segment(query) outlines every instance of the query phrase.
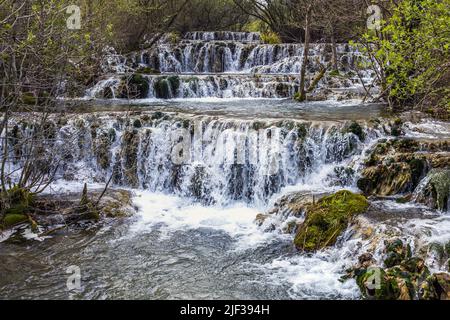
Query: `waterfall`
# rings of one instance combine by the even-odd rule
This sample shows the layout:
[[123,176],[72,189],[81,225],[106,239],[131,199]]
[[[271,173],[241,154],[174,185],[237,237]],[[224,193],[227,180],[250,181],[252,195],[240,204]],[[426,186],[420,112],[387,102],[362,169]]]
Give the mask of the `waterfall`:
[[[289,64],[301,61],[303,49],[303,44],[263,44],[232,41],[200,40],[202,41],[183,40],[176,44],[164,43],[133,57],[128,63],[146,66],[163,73],[173,72],[182,73],[212,73],[235,72],[248,73],[255,71],[257,67],[266,66],[270,72],[272,64],[279,70],[286,70],[282,73],[298,73],[299,69],[289,69]],[[310,69],[314,69],[317,59],[321,62],[327,62],[331,58],[328,44],[312,44],[310,50],[311,64]],[[348,46],[339,45],[337,49],[339,54],[348,66],[354,66],[358,53],[350,52]]]
[[[90,98],[111,98],[111,90],[116,98],[131,98],[127,92],[116,92],[126,87],[123,76],[132,74],[134,70],[143,76],[149,84],[149,92],[139,96],[164,99],[177,98],[201,98],[205,97],[226,98],[291,98],[298,90],[298,76],[301,70],[303,50],[303,44],[263,44],[258,33],[226,32],[188,32],[181,39],[174,42],[169,35],[162,37],[157,46],[131,54],[130,56],[121,58],[113,51],[109,60],[115,61],[108,79],[100,81],[92,88],[87,91],[86,96]],[[364,91],[359,78],[352,71],[362,55],[345,44],[339,44],[337,47],[341,76],[337,77],[325,76],[317,86],[323,91],[321,99],[333,99],[339,95],[350,100],[353,96],[364,96]],[[311,44],[309,55],[310,59],[307,68],[307,84],[311,81],[320,68],[331,61],[331,45],[324,43]],[[373,80],[373,76],[368,72],[361,72],[362,79],[368,86]],[[339,93],[331,92],[326,88],[339,89]]]
[[184,35],[183,39],[202,41],[228,41],[251,42],[259,42],[261,39],[260,34],[256,32],[229,32],[225,31],[213,32],[206,32],[198,31],[196,32],[188,32]]
[[[331,167],[348,164],[355,155],[360,153],[364,146],[355,135],[346,131],[346,124],[337,122],[311,122],[288,120],[241,120],[208,116],[179,115],[159,112],[139,113],[129,116],[124,113],[102,113],[72,116],[64,121],[52,124],[56,135],[55,153],[68,152],[65,156],[59,155],[65,161],[60,174],[68,179],[77,180],[89,179],[94,182],[104,182],[111,174],[115,185],[146,189],[159,192],[165,192],[196,199],[206,204],[225,204],[235,201],[260,204],[265,202],[284,187],[307,182],[326,166]],[[338,178],[333,171],[325,178],[335,183]],[[17,126],[17,130],[30,127],[23,118],[22,124]]]

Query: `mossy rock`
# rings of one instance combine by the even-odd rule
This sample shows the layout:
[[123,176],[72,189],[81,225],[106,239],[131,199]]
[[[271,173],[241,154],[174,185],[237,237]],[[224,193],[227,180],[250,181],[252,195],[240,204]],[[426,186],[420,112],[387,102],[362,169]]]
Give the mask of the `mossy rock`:
[[4,210],[4,215],[23,215],[27,213],[30,207],[33,203],[35,198],[34,194],[25,189],[19,187],[15,186],[7,191],[7,196],[9,200],[9,207]]
[[394,120],[391,126],[391,135],[397,137],[402,135],[403,134],[402,127],[403,123],[401,119],[399,118],[398,118]]
[[419,299],[424,300],[450,300],[450,274],[446,273],[437,273],[429,276],[421,285],[419,291]]
[[176,96],[179,90],[181,83],[180,77],[178,76],[171,76],[167,78],[167,79],[170,84],[173,97],[174,96]]
[[409,244],[405,246],[400,239],[396,239],[385,243],[386,247],[385,246],[385,251],[386,255],[384,261],[385,266],[389,268],[399,265],[404,261],[412,257],[411,246],[410,248]]
[[304,123],[302,123],[297,125],[297,137],[302,140],[306,138],[309,129],[308,124]]
[[102,199],[100,205],[100,211],[107,217],[116,218],[125,217],[130,215],[130,211],[128,210],[132,205],[132,196],[131,192],[124,190],[109,190]]
[[150,67],[141,67],[136,70],[136,73],[143,74],[159,74],[162,73],[158,70],[154,69]]
[[382,164],[365,168],[362,172],[361,177],[357,182],[358,188],[362,190],[365,195],[371,195],[375,194],[385,196],[393,195],[414,190],[414,189],[418,183],[418,178],[413,179],[413,173],[416,178],[417,173],[412,171],[408,163],[396,162],[389,163],[387,160],[386,164]]
[[20,223],[27,222],[28,220],[28,216],[24,214],[9,213],[5,215],[5,216],[3,219],[2,224],[4,228],[9,228],[16,225]]
[[440,299],[444,300],[450,298],[450,275],[447,273],[431,274],[423,259],[412,255],[410,246],[405,246],[401,240],[397,239],[386,243],[385,252],[389,255],[395,254],[399,259],[394,263],[384,263],[392,266],[388,268],[374,267],[375,261],[372,260],[370,264],[360,264],[348,270],[346,275],[340,279],[344,280],[351,278],[355,278],[363,296],[368,299],[385,300],[410,300],[423,299],[427,300]]
[[151,120],[159,120],[165,117],[165,114],[162,112],[158,111],[154,113],[153,113],[151,117]]
[[438,261],[439,265],[446,268],[448,272],[449,270],[450,272],[450,241],[446,242],[448,243],[444,243],[434,242],[429,245],[429,251],[433,252]]
[[156,98],[165,99],[167,99],[171,97],[170,85],[167,79],[168,78],[162,78],[157,81],[156,81],[154,85],[155,95]]
[[348,126],[347,131],[348,132],[355,134],[360,140],[360,141],[364,141],[365,137],[365,134],[363,129],[360,124],[356,122],[353,122]]
[[367,195],[387,196],[405,193],[413,192],[416,188],[429,169],[428,154],[418,153],[421,149],[421,145],[416,141],[411,139],[393,139],[388,141],[381,141],[372,148],[369,156],[365,163],[366,168],[362,170],[360,179],[357,183],[358,187]]
[[122,85],[120,97],[123,98],[134,98],[143,99],[148,97],[149,89],[150,89],[148,80],[141,74],[137,73],[133,73],[130,77],[124,77],[123,80],[126,84]]
[[258,131],[262,129],[265,129],[267,126],[268,125],[264,122],[258,121],[254,121],[252,124],[252,129]]
[[135,119],[133,122],[133,127],[136,128],[141,128],[142,126],[142,124],[140,120],[139,119]]
[[171,76],[169,77],[162,77],[157,80],[154,85],[155,94],[156,98],[164,99],[168,99],[177,96],[181,83],[179,76]]
[[377,300],[393,300],[397,299],[396,290],[396,284],[394,284],[388,276],[383,268],[377,267],[371,267],[371,268],[359,270],[356,275],[356,281],[359,288],[364,297],[368,299]]
[[301,226],[295,238],[294,243],[298,249],[306,251],[313,251],[321,249],[327,246],[334,245],[337,239],[346,228],[351,221],[353,217],[366,211],[369,205],[368,201],[364,196],[353,193],[349,191],[343,190],[321,199],[315,204],[309,205],[306,210],[306,217],[304,222]]
[[83,189],[82,194],[79,205],[76,209],[81,215],[81,220],[93,220],[98,221],[100,218],[100,214],[96,207],[89,197],[88,195],[87,188],[87,184],[85,184]]
[[420,203],[423,203],[430,207],[444,212],[449,210],[448,206],[450,191],[450,169],[434,169],[430,171],[427,177],[428,181],[417,198],[416,201]]
[[132,130],[128,131],[125,131],[122,136],[122,143],[121,150],[123,157],[123,162],[124,174],[127,182],[130,186],[137,187],[138,183],[138,179],[137,170],[138,167],[137,162],[137,157],[139,146],[140,137],[137,130]]

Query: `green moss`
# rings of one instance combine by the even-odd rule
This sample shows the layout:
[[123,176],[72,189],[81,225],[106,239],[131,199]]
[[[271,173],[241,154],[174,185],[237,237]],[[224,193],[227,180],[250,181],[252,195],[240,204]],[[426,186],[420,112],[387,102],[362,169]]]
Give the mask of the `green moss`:
[[146,78],[140,74],[136,73],[135,72],[128,80],[128,84],[136,94],[138,99],[139,98],[143,99],[148,96],[149,88],[149,84]]
[[429,176],[429,183],[433,190],[432,191],[433,197],[435,200],[437,209],[443,211],[448,210],[447,206],[449,197],[450,187],[450,170],[434,170]]
[[295,238],[294,243],[298,249],[308,251],[314,251],[334,244],[341,233],[347,228],[348,224],[355,215],[362,213],[368,208],[369,204],[367,200],[364,196],[353,193],[349,191],[344,190],[321,199],[315,204],[308,206],[305,221],[301,226]]
[[420,147],[418,141],[413,139],[394,139],[396,140],[391,140],[391,144],[394,149],[399,152],[412,152],[419,151]]
[[181,82],[179,76],[171,76],[167,78],[167,80],[170,84],[171,92],[172,90],[172,94],[174,97],[177,93],[179,89]]
[[155,94],[156,98],[166,99],[170,98],[171,93],[170,90],[170,86],[168,81],[167,78],[163,77],[165,78],[161,78],[156,81],[154,85]]
[[361,141],[364,141],[365,137],[364,131],[363,130],[361,126],[361,125],[356,122],[352,122],[347,129],[347,133],[348,132],[355,134]]
[[252,124],[252,129],[257,131],[261,129],[264,129],[266,127],[266,123],[259,121],[254,121]]
[[384,265],[389,268],[400,265],[404,260],[411,258],[411,247],[408,245],[404,246],[402,241],[399,239],[395,240],[387,243],[385,251],[386,251],[386,255],[384,261]]
[[339,77],[340,75],[340,74],[339,70],[335,70],[337,69],[331,71],[331,73],[330,71],[328,75],[331,77]]
[[28,92],[26,92],[22,94],[21,99],[24,104],[29,105],[35,105],[37,102],[37,98],[33,95],[35,94]]
[[299,139],[305,139],[308,133],[308,129],[307,124],[303,123],[297,126],[297,135]]
[[152,120],[157,120],[162,119],[165,115],[165,114],[159,111],[158,111],[154,113],[153,113],[151,117]]
[[[387,300],[395,299],[399,300],[432,299],[448,299],[450,290],[450,275],[446,273],[431,274],[423,259],[412,255],[409,245],[405,246],[401,240],[397,239],[386,243],[385,252],[389,257],[395,257],[396,262],[385,263],[388,268],[375,267],[366,265],[361,263],[361,257],[359,258],[360,264],[353,268],[347,270],[347,274],[341,280],[355,278],[363,296],[368,299]],[[441,246],[438,250],[442,250]]]
[[5,216],[2,223],[5,228],[8,228],[18,224],[21,223],[28,221],[28,219],[27,215],[15,213],[9,213],[5,215]]
[[396,299],[396,292],[397,287],[396,283],[391,280],[383,269],[378,267],[374,267],[367,269],[361,270],[356,277],[356,281],[364,297],[371,299],[380,300],[392,300]]
[[160,71],[154,69],[149,67],[141,67],[136,70],[136,73],[145,74],[160,74]]
[[16,215],[20,215],[25,214],[29,210],[29,206],[33,204],[34,200],[34,194],[25,189],[21,188],[17,186],[15,186],[7,191],[7,195],[8,201],[10,205],[5,211],[5,215],[12,214]]
[[139,119],[135,119],[133,122],[133,127],[137,128],[141,128],[142,126],[142,124],[140,120]]

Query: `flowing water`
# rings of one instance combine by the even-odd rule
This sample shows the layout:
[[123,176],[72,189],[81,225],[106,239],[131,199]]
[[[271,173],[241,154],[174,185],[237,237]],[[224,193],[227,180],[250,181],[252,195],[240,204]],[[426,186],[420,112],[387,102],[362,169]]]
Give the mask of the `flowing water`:
[[[335,246],[313,254],[300,254],[293,246],[293,234],[283,232],[287,224],[300,217],[274,215],[269,223],[274,227],[258,226],[255,222],[256,215],[270,210],[279,197],[299,190],[311,195],[343,189],[357,190],[355,182],[367,150],[380,139],[387,137],[386,125],[373,125],[384,118],[382,106],[352,101],[341,102],[331,101],[300,104],[280,99],[223,99],[211,92],[203,99],[174,99],[112,100],[80,101],[60,120],[51,124],[52,132],[48,152],[65,163],[58,171],[58,179],[47,192],[63,195],[67,192],[80,191],[85,181],[90,189],[101,188],[112,174],[112,188],[126,188],[134,193],[133,201],[138,210],[135,216],[118,220],[107,220],[101,225],[85,229],[63,230],[43,238],[36,237],[26,228],[18,231],[20,236],[9,237],[5,232],[0,239],[0,298],[7,299],[245,299],[360,299],[359,289],[353,279],[341,284],[339,278],[371,244],[348,229]],[[159,65],[172,72],[167,61],[176,59],[182,69],[201,59],[186,54],[193,51],[203,55],[211,54],[210,46],[216,42],[223,42],[226,71],[239,72],[247,67],[267,66],[285,58],[297,59],[296,49],[275,49],[261,44],[257,34],[222,33],[189,33],[181,43],[183,50],[173,59],[170,45],[158,47]],[[402,205],[387,200],[373,203],[370,215],[378,222],[375,226],[380,233],[387,229],[412,243],[450,240],[450,216],[411,203]],[[82,290],[67,290],[66,283],[70,266],[80,267]],[[408,124],[407,135],[424,134],[435,137],[432,128],[445,123]],[[30,135],[31,114],[25,114],[15,120],[20,137]],[[364,141],[347,129],[352,121],[360,123],[365,136]],[[244,64],[235,63],[246,59],[238,58],[247,47],[251,53]],[[352,168],[355,174],[343,175],[343,168]],[[436,271],[441,267],[430,257],[429,262]],[[7,169],[12,170],[19,164],[10,162]],[[210,72],[205,61],[200,71]],[[141,61],[155,61],[143,56]],[[13,152],[26,152],[16,147]]]

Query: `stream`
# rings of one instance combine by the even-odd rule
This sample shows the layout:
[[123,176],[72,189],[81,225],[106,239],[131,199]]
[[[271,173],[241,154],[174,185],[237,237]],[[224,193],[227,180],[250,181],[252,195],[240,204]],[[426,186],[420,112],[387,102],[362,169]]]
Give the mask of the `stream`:
[[[255,223],[256,216],[271,209],[279,198],[291,192],[314,194],[329,193],[343,189],[358,192],[356,181],[368,149],[378,141],[389,137],[381,127],[389,118],[381,104],[364,104],[355,99],[318,101],[299,104],[288,98],[295,86],[283,91],[276,84],[286,80],[270,73],[297,74],[301,45],[272,46],[259,44],[257,35],[225,35],[226,39],[214,39],[214,35],[194,33],[188,35],[179,49],[163,44],[155,51],[134,57],[133,63],[158,68],[164,73],[193,71],[200,79],[194,87],[184,74],[177,90],[171,87],[169,97],[159,97],[155,76],[147,76],[152,88],[146,98],[133,100],[100,97],[106,89],[117,90],[120,72],[88,90],[86,96],[73,102],[62,122],[54,125],[54,155],[64,160],[64,166],[46,193],[62,195],[71,192],[81,192],[84,182],[90,190],[102,188],[108,177],[113,176],[113,187],[132,191],[136,215],[121,219],[108,219],[100,225],[81,230],[63,230],[43,238],[30,235],[30,229],[21,229],[18,236],[0,236],[0,299],[362,299],[355,280],[338,281],[371,244],[348,229],[334,246],[309,254],[298,253],[293,244],[294,234],[282,231],[289,219],[274,216],[273,227],[266,228]],[[403,204],[387,199],[373,201],[368,216],[373,218],[380,233],[391,228],[411,243],[449,242],[450,238],[450,215],[410,202]],[[409,138],[450,139],[448,123],[420,121],[404,124]],[[66,285],[73,265],[81,271],[81,290],[69,290]],[[174,146],[187,142],[188,156],[178,163],[172,161]],[[245,75],[265,68],[269,76],[247,86]],[[346,129],[353,120],[360,123],[365,137],[364,141]],[[352,177],[341,177],[339,169],[350,167],[355,173]],[[441,268],[430,255],[427,261],[435,272]],[[229,81],[221,86],[219,77],[236,78],[237,84]],[[222,61],[212,65],[220,46]],[[122,69],[130,62],[118,61]],[[212,77],[204,74],[210,72],[218,73]],[[19,121],[30,121],[31,115]],[[381,247],[375,250],[380,255]]]

